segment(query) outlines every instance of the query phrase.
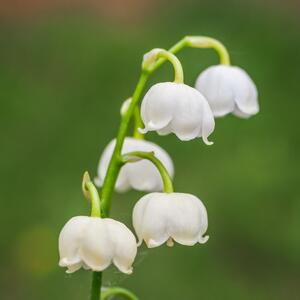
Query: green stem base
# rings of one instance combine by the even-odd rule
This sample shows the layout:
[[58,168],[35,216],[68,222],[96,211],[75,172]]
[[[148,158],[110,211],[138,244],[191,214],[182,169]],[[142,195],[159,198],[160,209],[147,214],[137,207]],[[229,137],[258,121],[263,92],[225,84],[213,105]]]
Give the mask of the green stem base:
[[102,272],[93,272],[92,280],[91,295],[90,300],[99,300],[101,296],[101,292],[102,278]]

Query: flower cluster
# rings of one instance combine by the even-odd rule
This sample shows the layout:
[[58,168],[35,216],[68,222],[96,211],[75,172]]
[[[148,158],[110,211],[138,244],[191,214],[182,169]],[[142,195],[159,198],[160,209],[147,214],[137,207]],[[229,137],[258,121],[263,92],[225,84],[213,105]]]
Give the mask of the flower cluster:
[[[159,146],[144,139],[144,134],[150,131],[154,131],[161,135],[175,134],[179,140],[184,141],[200,138],[209,146],[213,143],[208,139],[215,128],[215,118],[231,114],[243,118],[248,118],[259,112],[256,86],[247,73],[239,67],[231,66],[227,50],[219,41],[206,37],[186,37],[169,51],[156,48],[145,54],[142,66],[142,74],[133,96],[124,102],[121,108],[121,125],[117,138],[112,140],[103,151],[98,166],[98,174],[94,181],[101,190],[101,197],[86,173],[82,185],[84,194],[91,203],[92,209],[91,216],[76,216],[67,222],[60,233],[59,240],[60,266],[67,267],[67,273],[73,273],[82,267],[99,273],[113,263],[122,272],[128,274],[132,273],[132,266],[137,253],[137,248],[144,241],[148,249],[166,244],[171,247],[176,242],[182,245],[190,246],[207,243],[208,237],[206,233],[208,226],[208,218],[206,208],[199,198],[191,194],[174,192],[173,184],[174,168],[172,160],[167,152]],[[184,47],[203,48],[214,48],[219,54],[221,63],[204,70],[197,78],[194,88],[184,83],[183,69],[180,62],[174,53]],[[112,193],[113,191],[124,192],[131,189],[147,192],[135,204],[132,214],[132,222],[137,238],[126,225],[118,221],[108,218]],[[146,81],[150,75],[166,60],[174,66],[175,78],[173,82],[164,82],[155,84],[145,93],[140,110],[137,104]],[[127,136],[128,127],[132,116],[135,120],[133,137]],[[99,299],[100,289],[97,294],[91,299]]]

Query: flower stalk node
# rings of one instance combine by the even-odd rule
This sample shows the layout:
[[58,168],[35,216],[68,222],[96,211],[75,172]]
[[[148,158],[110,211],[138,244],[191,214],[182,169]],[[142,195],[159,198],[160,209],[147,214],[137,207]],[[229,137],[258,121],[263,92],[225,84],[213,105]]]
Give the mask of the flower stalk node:
[[184,81],[183,69],[181,64],[178,58],[172,53],[164,49],[156,48],[150,51],[144,55],[143,61],[142,64],[142,69],[150,72],[150,74],[155,67],[155,64],[158,59],[161,58],[168,60],[173,66],[175,74],[174,82],[179,83],[183,83]]

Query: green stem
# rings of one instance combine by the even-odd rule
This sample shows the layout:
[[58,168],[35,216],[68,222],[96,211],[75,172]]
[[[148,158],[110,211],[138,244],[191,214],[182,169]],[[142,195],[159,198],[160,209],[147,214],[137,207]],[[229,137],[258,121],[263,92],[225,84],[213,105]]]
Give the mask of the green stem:
[[102,276],[102,272],[93,272],[92,279],[91,295],[90,300],[99,300],[101,296],[101,292]]
[[127,153],[122,156],[123,163],[134,162],[136,161],[136,158],[140,158],[149,160],[150,161],[155,165],[159,172],[162,178],[164,186],[164,192],[166,193],[170,193],[174,192],[174,190],[172,180],[167,170],[163,164],[154,154],[154,152],[146,152],[137,151],[133,152]]
[[134,130],[133,137],[139,139],[144,139],[144,135],[137,129],[142,128],[144,127],[144,126],[143,122],[141,118],[140,111],[138,106],[136,106],[134,112]]
[[93,217],[97,217],[101,218],[101,205],[99,196],[98,192],[96,188],[90,179],[88,172],[85,172],[83,177],[82,184],[82,190],[84,195],[91,203],[91,216]]
[[103,291],[102,295],[101,300],[108,300],[111,296],[118,295],[122,296],[127,299],[132,300],[138,300],[138,298],[130,291],[126,289],[119,287],[114,287],[107,289]]
[[120,159],[121,153],[122,148],[125,137],[127,133],[128,127],[136,105],[142,92],[145,85],[149,76],[149,72],[144,70],[141,74],[140,78],[138,82],[128,109],[126,113],[122,116],[122,120],[121,122],[116,140],[116,144],[110,161],[101,192],[101,210],[104,217],[108,216],[110,210],[111,202],[111,196],[122,164]]
[[225,46],[219,41],[215,39],[209,37],[201,36],[187,36],[186,38],[187,42],[187,46],[194,48],[211,48],[215,50],[218,54],[220,59],[220,64],[226,65],[230,65],[230,59],[229,54]]
[[167,60],[173,65],[175,74],[174,82],[178,83],[182,83],[184,82],[183,69],[181,64],[178,58],[172,53],[166,50],[162,49],[153,49],[144,56],[143,69],[148,70],[151,74],[156,67],[156,63],[155,63],[159,58]]
[[[168,52],[175,54],[184,48],[188,45],[186,38],[183,38],[168,50]],[[158,60],[157,61],[151,69],[151,73],[152,73],[158,69],[163,63],[165,63],[167,59],[163,57]]]

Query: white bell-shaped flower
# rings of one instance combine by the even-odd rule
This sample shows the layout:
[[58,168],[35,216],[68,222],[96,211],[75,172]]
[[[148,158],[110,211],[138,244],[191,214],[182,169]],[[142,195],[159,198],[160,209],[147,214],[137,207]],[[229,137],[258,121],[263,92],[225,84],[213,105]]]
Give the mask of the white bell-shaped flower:
[[216,65],[208,68],[201,73],[197,79],[195,86],[206,98],[210,106],[215,117],[221,117],[231,113],[242,118],[247,118],[258,113],[259,109],[257,90],[255,84],[247,73],[242,69],[236,66],[220,65]]
[[207,210],[199,198],[193,195],[184,193],[151,193],[142,197],[136,204],[133,211],[133,225],[138,238],[138,245],[141,245],[142,241],[144,240],[149,248],[157,247],[167,242],[168,247],[173,245],[173,240],[183,245],[193,246],[197,243],[203,244],[208,240],[208,236],[204,236],[208,226]]
[[[163,191],[163,183],[158,170],[149,160],[141,160],[139,161],[125,164],[121,170],[116,183],[116,190],[120,192],[124,192],[132,188],[137,190],[150,192],[153,191]],[[122,154],[128,153],[133,151],[154,152],[156,157],[162,162],[171,176],[173,176],[174,172],[173,163],[166,151],[157,145],[151,142],[139,139],[128,137],[126,137],[122,149]],[[105,149],[100,159],[98,167],[98,175],[94,180],[96,185],[100,187],[102,186],[115,145],[116,140],[112,140]]]
[[101,219],[96,217],[77,216],[70,219],[64,226],[59,237],[59,251],[60,257],[59,266],[68,268],[67,273],[73,273],[82,267],[96,271],[103,271],[112,263],[122,272],[128,274],[132,274],[132,264],[135,258],[137,251],[136,240],[133,234],[124,224],[112,219],[108,218]]
[[141,117],[146,127],[140,131],[143,133],[150,131],[156,131],[161,135],[166,135],[173,132],[180,140],[187,141],[200,136],[206,144],[213,144],[206,139],[213,132],[215,124],[213,115],[208,103],[203,95],[195,89],[182,83],[171,82],[157,83],[149,89],[142,102],[141,109]]

